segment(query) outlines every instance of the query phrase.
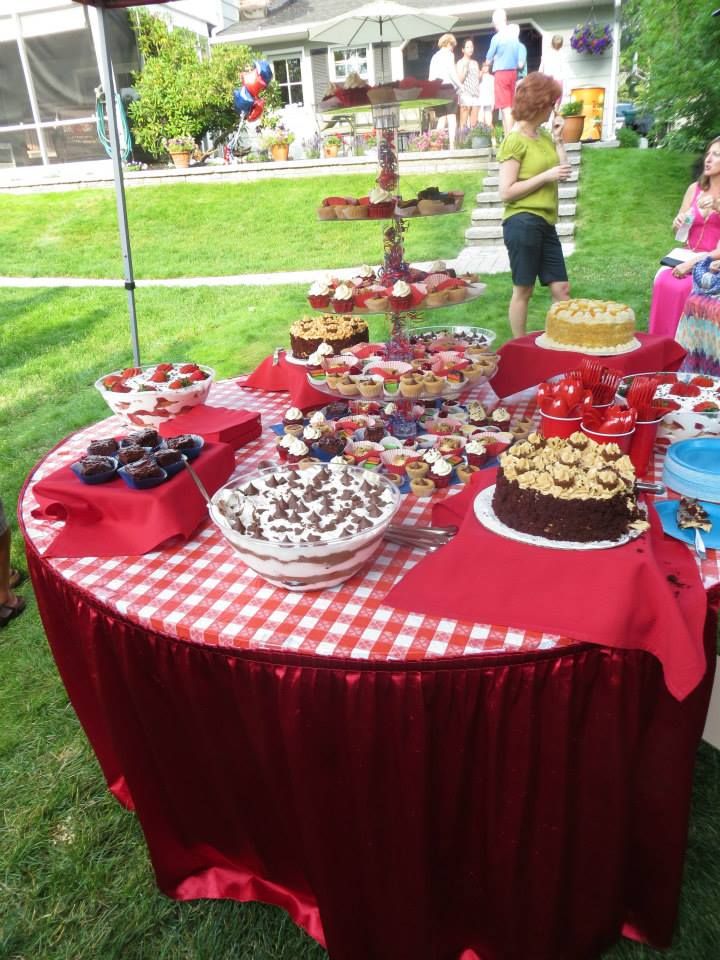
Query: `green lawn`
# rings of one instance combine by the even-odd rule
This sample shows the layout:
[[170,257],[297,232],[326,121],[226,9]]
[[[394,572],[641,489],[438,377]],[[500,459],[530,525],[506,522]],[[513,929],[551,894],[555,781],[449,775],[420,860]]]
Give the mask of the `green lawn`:
[[[274,907],[211,902],[174,904],[156,891],[137,821],[110,797],[59,680],[33,603],[27,613],[0,636],[0,958],[67,960],[162,958],[169,960],[315,960],[326,955]],[[379,226],[375,224],[326,224],[315,221],[313,208],[330,189],[321,179],[218,186],[138,188],[128,191],[135,266],[139,277],[204,275],[341,266],[379,260]],[[61,436],[103,416],[107,410],[91,385],[98,375],[130,360],[125,293],[121,290],[0,290],[0,492],[11,510],[28,470]],[[652,151],[585,151],[576,253],[568,263],[574,294],[619,299],[632,304],[644,326],[656,261],[673,245],[669,225],[689,178],[691,157]],[[287,344],[287,326],[305,310],[305,287],[140,289],[137,296],[143,359],[190,358],[213,365],[223,377],[250,369],[274,346]],[[0,197],[0,273],[8,275],[120,276],[121,270],[112,192],[87,191],[78,193]],[[690,840],[680,923],[668,960],[715,960],[720,936],[716,894],[720,886],[720,754],[704,745],[699,752]],[[407,239],[408,256],[416,260],[456,255],[481,178],[464,174],[437,178],[413,178],[416,187],[432,183],[466,189],[466,215],[412,222]],[[488,295],[472,304],[433,314],[433,320],[472,320],[507,336],[508,275],[487,278]],[[612,960],[639,960],[660,955],[625,941],[605,955]],[[332,179],[332,192],[360,194],[369,188],[365,176]],[[540,328],[549,300],[541,291],[531,306],[531,326]],[[14,557],[21,564],[21,546],[16,536]],[[373,320],[374,333],[383,334],[382,320]]]

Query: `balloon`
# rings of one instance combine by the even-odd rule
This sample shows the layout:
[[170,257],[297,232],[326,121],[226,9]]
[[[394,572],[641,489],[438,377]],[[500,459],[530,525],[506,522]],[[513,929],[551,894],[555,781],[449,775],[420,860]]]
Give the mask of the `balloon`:
[[243,73],[242,77],[245,87],[252,96],[256,97],[266,88],[267,84],[263,77],[258,73],[257,69],[252,69],[254,70]]
[[267,60],[263,59],[255,62],[255,68],[267,85],[273,78],[273,72],[270,64]]
[[248,121],[252,122],[258,119],[262,114],[264,105],[262,100],[256,100],[253,106],[249,112],[247,116]]
[[255,103],[255,97],[244,87],[235,89],[233,93],[233,100],[236,111],[242,116],[250,112]]

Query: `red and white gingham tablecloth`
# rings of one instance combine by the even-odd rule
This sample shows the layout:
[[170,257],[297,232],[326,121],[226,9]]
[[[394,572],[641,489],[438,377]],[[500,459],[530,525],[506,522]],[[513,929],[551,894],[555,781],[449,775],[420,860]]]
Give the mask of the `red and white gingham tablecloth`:
[[[290,592],[270,585],[244,565],[237,554],[209,521],[192,540],[181,546],[139,556],[46,559],[57,572],[114,611],[156,631],[201,644],[386,661],[408,661],[474,654],[546,650],[571,645],[572,638],[526,631],[508,626],[460,622],[449,616],[442,619],[395,610],[381,602],[393,585],[424,556],[422,552],[386,543],[366,569],[341,586],[318,592]],[[113,416],[71,436],[39,463],[19,507],[27,536],[41,555],[56,534],[59,522],[35,519],[31,512],[37,505],[32,490],[33,483],[82,454],[91,438],[125,433],[126,428]],[[208,403],[260,411],[265,429],[261,438],[238,450],[236,475],[252,471],[263,457],[276,459],[274,434],[268,428],[281,420],[289,401],[286,394],[263,393],[239,388],[234,380],[214,384]],[[434,499],[417,499],[411,494],[403,498],[397,522],[428,524]],[[720,552],[711,550],[701,568],[706,588],[720,580]],[[534,412],[534,389],[503,402],[520,415]],[[469,393],[492,408],[498,400],[486,384]],[[446,494],[451,496],[462,488],[454,485]]]

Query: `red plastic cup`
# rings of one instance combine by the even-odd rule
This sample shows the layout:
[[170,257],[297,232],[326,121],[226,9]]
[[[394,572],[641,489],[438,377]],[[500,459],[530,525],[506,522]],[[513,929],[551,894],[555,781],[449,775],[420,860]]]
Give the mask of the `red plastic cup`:
[[663,421],[663,417],[650,421],[636,421],[634,434],[631,445],[629,454],[638,478],[645,476],[650,462],[659,424]]
[[580,430],[582,419],[581,417],[571,418],[561,418],[546,414],[541,411],[541,433],[545,438],[554,437],[565,439],[569,438],[574,432]]
[[581,429],[583,433],[599,444],[603,444],[616,443],[624,454],[629,453],[635,432],[635,428],[624,433],[618,434],[607,434],[594,431],[582,424]]

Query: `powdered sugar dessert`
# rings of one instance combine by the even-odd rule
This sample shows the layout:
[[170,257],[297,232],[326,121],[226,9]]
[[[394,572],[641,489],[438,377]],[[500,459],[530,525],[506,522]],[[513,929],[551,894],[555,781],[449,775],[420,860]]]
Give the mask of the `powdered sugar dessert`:
[[156,365],[128,368],[107,374],[97,380],[95,386],[113,412],[129,425],[155,427],[206,401],[215,373],[212,368],[194,363],[162,363]]
[[363,567],[379,546],[384,531],[399,506],[400,495],[393,485],[381,475],[335,462],[331,465],[314,464],[299,472],[281,468],[260,471],[250,478],[231,482],[214,495],[210,509],[211,517],[223,534],[236,548],[247,565],[271,583],[297,590],[323,589],[343,582]]

